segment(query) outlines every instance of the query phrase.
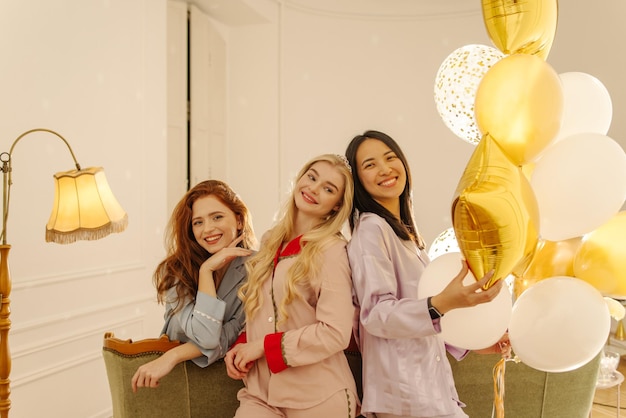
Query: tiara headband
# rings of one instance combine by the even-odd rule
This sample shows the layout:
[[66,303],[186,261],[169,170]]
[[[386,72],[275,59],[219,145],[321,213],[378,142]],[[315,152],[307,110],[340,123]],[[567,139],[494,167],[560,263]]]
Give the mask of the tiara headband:
[[339,154],[335,154],[337,158],[341,160],[346,167],[350,173],[352,173],[352,169],[347,158],[343,155]]

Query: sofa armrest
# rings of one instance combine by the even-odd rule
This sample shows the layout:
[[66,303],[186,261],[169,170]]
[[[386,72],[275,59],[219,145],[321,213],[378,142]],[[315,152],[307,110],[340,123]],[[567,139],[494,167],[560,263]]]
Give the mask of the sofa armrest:
[[130,339],[126,340],[117,339],[112,332],[106,332],[104,336],[103,349],[116,352],[120,354],[132,356],[137,355],[144,355],[147,353],[163,353],[181,344],[178,340],[171,341],[167,335],[165,334],[158,338],[151,338],[134,341]]
[[146,417],[170,417],[175,416],[183,418],[190,417],[189,408],[189,393],[185,364],[181,363],[174,367],[172,371],[160,381],[159,388],[141,388],[136,393],[132,393],[131,380],[135,372],[140,366],[157,358],[164,352],[177,345],[166,339],[150,339],[143,341],[121,340],[114,337],[112,333],[105,333],[102,352],[111,394],[114,418]]
[[131,383],[132,376],[140,366],[157,358],[165,352],[181,344],[179,341],[170,341],[166,335],[160,337],[135,341],[116,339],[112,333],[106,332],[104,338],[102,351],[111,393],[114,418],[225,418],[232,418],[239,404],[236,393],[244,386],[242,381],[234,380],[227,376],[224,361],[218,361],[204,368],[199,367],[190,360],[177,364],[171,372],[162,378],[157,388],[139,388],[136,394],[132,392]]

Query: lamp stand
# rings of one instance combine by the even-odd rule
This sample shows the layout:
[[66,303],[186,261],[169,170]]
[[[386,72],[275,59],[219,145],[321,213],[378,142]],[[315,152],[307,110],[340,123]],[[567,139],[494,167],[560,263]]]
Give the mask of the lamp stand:
[[2,213],[0,241],[0,418],[8,418],[10,406],[10,376],[12,363],[8,340],[11,326],[10,315],[10,295],[12,286],[8,261],[8,257],[11,246],[7,244],[7,224],[9,207],[12,170],[11,158],[15,145],[25,136],[34,132],[46,132],[54,135],[65,143],[75,163],[76,170],[55,174],[55,200],[52,213],[46,229],[46,241],[64,244],[82,240],[93,240],[102,238],[113,232],[121,232],[127,227],[127,216],[109,189],[101,167],[92,167],[82,170],[68,142],[57,132],[44,128],[36,128],[23,133],[14,140],[9,151],[0,153],[0,171],[2,171]]
[[10,315],[10,295],[12,288],[12,283],[8,260],[9,251],[11,247],[6,241],[6,224],[8,216],[8,202],[9,198],[8,191],[10,171],[10,166],[6,158],[0,158],[2,165],[3,178],[2,215],[2,241],[0,245],[0,418],[8,418],[11,404],[10,397],[10,376],[12,364],[11,356],[8,339],[11,326]]
[[8,418],[9,411],[11,403],[10,398],[10,380],[9,378],[12,364],[8,341],[8,336],[11,325],[10,317],[10,295],[12,286],[8,261],[8,257],[11,246],[3,243],[0,247],[0,418]]

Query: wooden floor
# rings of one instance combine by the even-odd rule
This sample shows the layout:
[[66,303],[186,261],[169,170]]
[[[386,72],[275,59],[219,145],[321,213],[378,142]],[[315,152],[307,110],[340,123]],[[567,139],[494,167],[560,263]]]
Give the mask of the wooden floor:
[[[601,389],[597,389],[596,392],[592,409],[592,418],[614,418],[618,416],[616,406],[617,408],[617,387],[611,387],[613,388]],[[626,380],[621,386],[620,413],[619,417],[626,417]],[[626,375],[626,358],[622,356],[618,369],[621,373]]]

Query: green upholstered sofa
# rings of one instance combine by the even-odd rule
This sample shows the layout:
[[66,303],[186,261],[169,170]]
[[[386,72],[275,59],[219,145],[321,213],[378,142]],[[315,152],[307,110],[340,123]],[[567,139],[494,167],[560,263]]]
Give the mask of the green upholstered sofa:
[[[505,385],[504,410],[505,418],[588,418],[592,406],[599,367],[600,357],[599,355],[588,363],[576,370],[560,373],[551,373],[539,371],[524,364],[510,361],[506,363],[504,378]],[[466,405],[465,412],[472,418],[491,418],[494,396],[493,368],[501,357],[497,354],[489,355],[470,353],[461,362],[449,356],[459,397]]]
[[[179,341],[170,341],[165,335],[158,339],[148,339],[136,341],[116,339],[112,333],[105,333],[102,351],[111,393],[114,418],[232,418],[239,404],[236,396],[243,383],[227,377],[223,360],[204,369],[189,361],[178,364],[167,376],[162,379],[158,388],[140,388],[136,394],[131,391],[131,379],[138,367],[179,344]],[[588,418],[593,400],[600,358],[596,356],[591,362],[576,370],[562,373],[548,373],[539,371],[521,363],[507,362],[505,372],[505,387],[504,408],[506,418]],[[449,357],[460,399],[466,404],[465,412],[472,418],[491,418],[494,395],[493,368],[501,356],[470,353],[461,362]],[[346,355],[357,381],[357,385],[360,393],[361,362],[358,352],[346,351]]]
[[180,363],[166,376],[161,380],[158,388],[139,388],[138,393],[133,393],[131,387],[131,379],[138,367],[156,358],[166,351],[178,345],[179,341],[170,341],[165,335],[158,339],[148,339],[136,341],[116,339],[112,333],[105,333],[102,352],[110,388],[114,418],[232,418],[239,404],[237,397],[238,390],[243,387],[242,381],[234,380],[227,376],[224,361],[219,361],[205,368],[200,368],[190,361]]

